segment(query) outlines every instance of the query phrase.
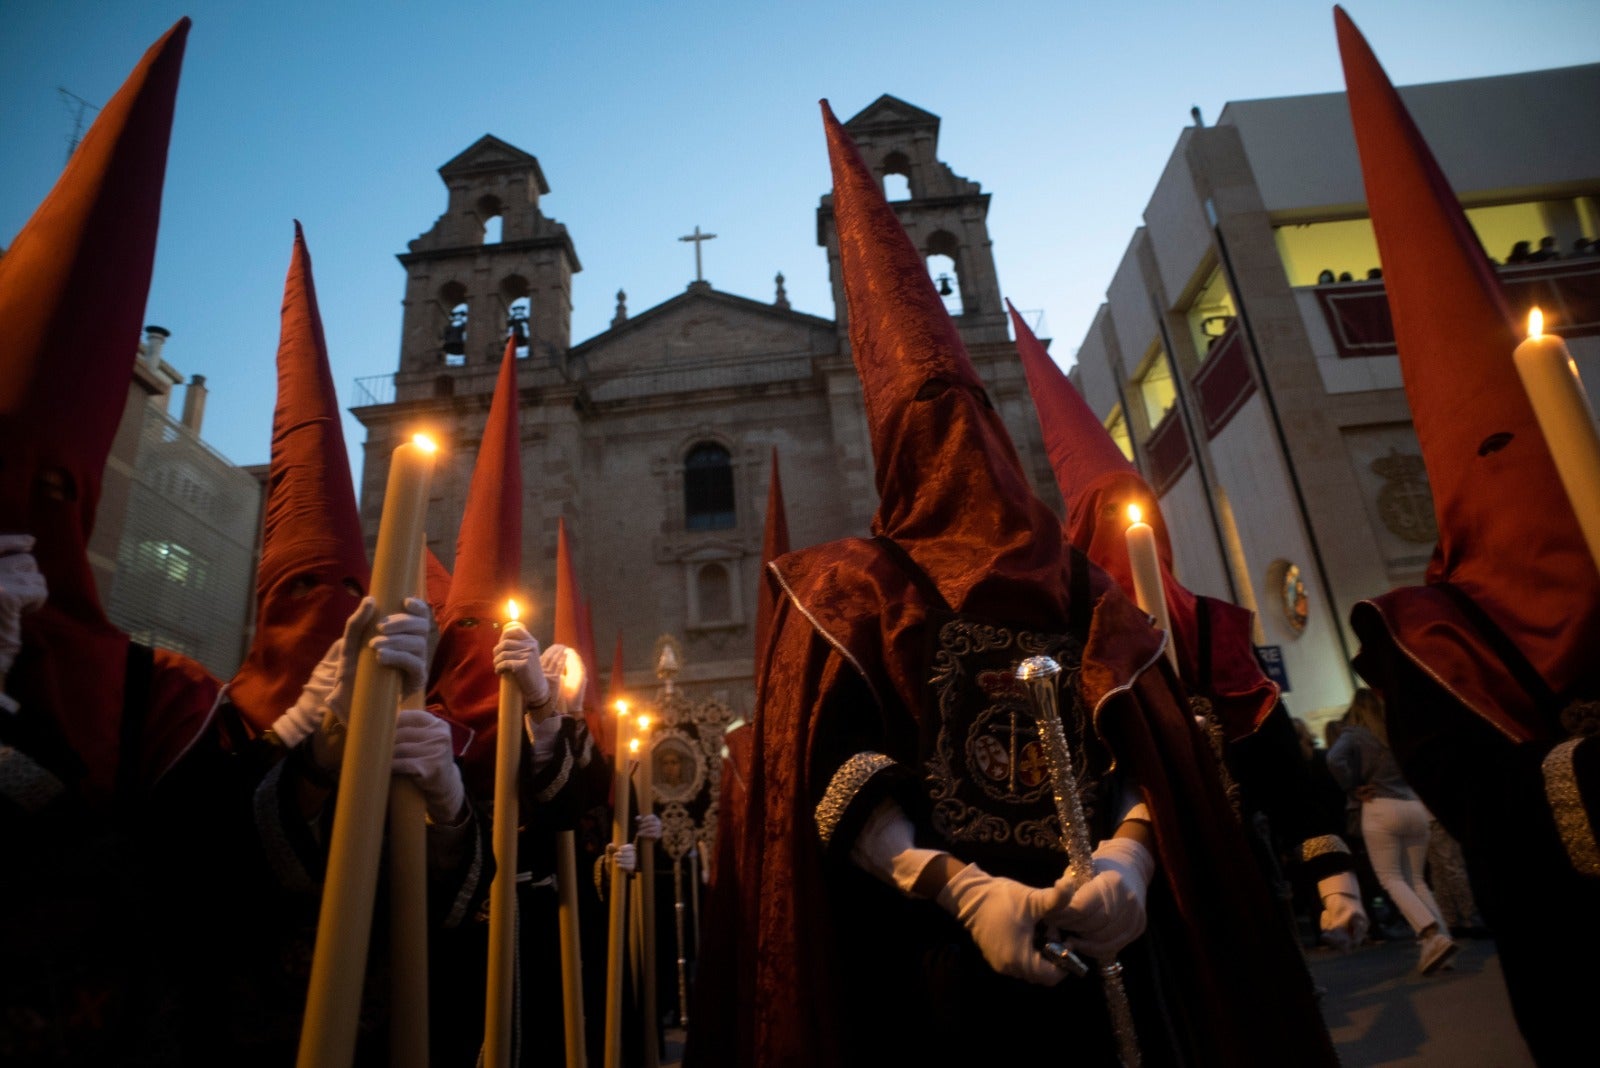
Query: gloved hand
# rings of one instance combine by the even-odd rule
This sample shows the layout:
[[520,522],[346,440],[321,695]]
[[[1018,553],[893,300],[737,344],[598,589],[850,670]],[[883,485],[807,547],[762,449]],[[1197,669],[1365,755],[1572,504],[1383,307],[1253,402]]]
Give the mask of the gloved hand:
[[[426,601],[413,597],[404,601],[403,611],[389,615],[378,621],[375,635],[368,644],[374,650],[381,665],[399,670],[402,674],[401,692],[415,692],[425,685],[427,669],[427,645],[431,611]],[[360,639],[376,610],[373,598],[366,597],[347,622],[338,674],[326,704],[342,724],[348,724],[349,708],[361,646]]]
[[558,714],[548,715],[541,720],[535,721],[532,713],[528,713],[527,718],[530,724],[528,732],[532,745],[532,769],[535,773],[545,767],[555,755],[561,728],[566,718]]
[[550,688],[541,663],[539,644],[519,621],[509,621],[502,627],[500,640],[494,648],[493,666],[496,673],[510,673],[516,680],[528,707],[532,709],[549,704]]
[[572,713],[581,707],[587,684],[587,670],[583,660],[576,650],[560,644],[553,644],[542,654],[541,661],[546,678],[556,696],[558,712]]
[[608,858],[614,858],[619,869],[628,873],[633,873],[637,867],[637,854],[636,847],[630,843],[619,847],[613,844],[608,844],[606,848],[606,854]]
[[1145,901],[1149,884],[1155,870],[1155,860],[1147,849],[1133,838],[1112,838],[1104,839],[1094,852],[1095,877],[1080,885],[1069,873],[1056,883],[1056,889],[1071,900],[1047,917],[1050,923],[1065,930],[1074,949],[1101,960],[1109,960],[1145,931],[1146,922]]
[[294,705],[279,716],[270,729],[285,747],[292,748],[317,731],[325,716],[328,700],[344,663],[344,637],[333,642],[308,679]]
[[662,836],[662,822],[659,816],[652,813],[635,817],[636,830],[637,838],[659,840]]
[[449,726],[431,713],[422,709],[401,709],[397,717],[391,770],[394,775],[407,777],[415,781],[425,798],[429,817],[434,824],[455,824],[466,800],[460,771],[454,761]]
[[1322,941],[1335,950],[1344,951],[1353,949],[1364,941],[1370,923],[1360,899],[1359,884],[1354,872],[1342,872],[1318,880],[1318,890],[1323,908],[1320,921]]
[[1034,944],[1036,929],[1041,920],[1064,905],[1069,894],[1059,886],[1039,890],[1009,879],[990,876],[975,864],[969,864],[950,878],[937,897],[938,902],[964,925],[986,961],[998,973],[1049,987],[1063,980],[1065,973],[1041,954]]
[[46,583],[33,555],[34,536],[25,534],[0,534],[0,676],[8,672],[21,646],[21,622],[23,613],[42,607],[47,599]]

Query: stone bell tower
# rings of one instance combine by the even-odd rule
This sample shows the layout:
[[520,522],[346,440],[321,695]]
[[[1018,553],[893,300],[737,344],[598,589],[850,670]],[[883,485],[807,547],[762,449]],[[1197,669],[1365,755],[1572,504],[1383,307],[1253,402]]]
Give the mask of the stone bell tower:
[[[870,171],[884,181],[891,203],[907,233],[924,257],[941,257],[938,285],[968,346],[990,342],[1006,343],[1008,331],[986,220],[990,197],[978,183],[957,175],[936,156],[940,117],[885,93],[844,124]],[[845,301],[831,194],[824,197],[818,212],[818,244],[827,248],[840,334],[847,332]],[[891,176],[900,176],[904,181],[888,185]]]
[[536,157],[488,134],[438,169],[448,189],[448,207],[430,230],[409,243],[409,251],[397,257],[407,270],[400,366],[396,381],[397,400],[452,394],[492,392],[496,370],[510,332],[517,332],[532,366],[564,368],[570,344],[571,275],[582,269],[565,226],[541,214],[538,198],[550,190]]

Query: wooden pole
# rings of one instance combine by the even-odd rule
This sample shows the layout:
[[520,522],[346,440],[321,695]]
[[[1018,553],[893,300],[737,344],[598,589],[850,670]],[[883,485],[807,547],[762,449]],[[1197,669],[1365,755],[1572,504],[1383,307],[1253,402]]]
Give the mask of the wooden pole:
[[[329,857],[297,1063],[300,1068],[346,1068],[353,1062],[392,758],[395,721],[402,679],[398,670],[382,668],[364,633],[354,681],[347,737],[330,841]],[[372,591],[378,619],[400,611],[414,581],[416,562],[424,546],[424,527],[435,449],[431,441],[421,437],[396,448],[392,458],[372,573]]]
[[[610,892],[607,955],[607,997],[605,1023],[605,1068],[621,1068],[622,1010],[627,888],[627,882],[613,854],[610,866]],[[618,722],[614,776],[613,827],[613,844],[619,849],[628,842],[630,734],[625,702],[618,702]]]
[[[497,868],[490,893],[488,973],[484,1049],[484,1068],[509,1068],[511,1059],[516,919],[517,842],[519,817],[517,785],[521,748],[524,701],[519,684],[509,671],[500,676],[492,843]],[[508,616],[514,621],[517,617],[515,601],[508,605]]]
[[[658,1028],[659,1024],[656,972],[655,863],[655,839],[640,838],[637,845],[639,878],[640,942],[641,946],[640,969],[642,976],[644,1027],[644,1068],[658,1068],[660,1056]],[[646,729],[649,721],[640,718],[640,735],[645,740],[637,773],[639,814],[647,815],[653,812],[653,763]]]
[[[399,776],[391,780],[389,806],[391,960],[390,1061],[392,1068],[427,1068],[429,1056],[428,945],[426,850],[426,802],[414,781]],[[426,597],[426,553],[419,554],[413,594],[421,599]],[[401,695],[401,709],[425,709],[426,686],[420,689]]]
[[564,1018],[567,1068],[586,1068],[587,1062],[578,904],[577,871],[574,830],[565,830],[557,834],[557,874],[559,893],[558,913],[563,977]]

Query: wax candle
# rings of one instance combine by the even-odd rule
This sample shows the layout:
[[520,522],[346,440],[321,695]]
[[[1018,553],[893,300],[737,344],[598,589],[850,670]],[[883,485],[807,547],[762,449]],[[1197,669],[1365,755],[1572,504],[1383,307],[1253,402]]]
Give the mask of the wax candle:
[[1177,671],[1177,658],[1171,635],[1171,626],[1153,528],[1142,520],[1142,511],[1137,504],[1130,504],[1127,511],[1130,524],[1126,531],[1126,541],[1135,589],[1136,600],[1140,608],[1155,619],[1157,626],[1167,633],[1166,653],[1173,669]]
[[[607,992],[604,1060],[605,1068],[620,1068],[621,1059],[623,974],[627,904],[627,883],[613,855],[610,867],[610,889],[607,958]],[[620,849],[628,840],[629,794],[629,769],[638,749],[637,744],[630,744],[630,724],[627,701],[616,702],[617,728],[614,773],[613,828],[613,845]]]
[[[397,775],[391,780],[388,822],[390,858],[390,1057],[390,1068],[427,1068],[429,1043],[427,882],[426,861],[426,802],[415,780]],[[401,709],[421,710],[426,708],[425,681],[421,688],[401,694]],[[426,599],[426,550],[420,554],[412,595]]]
[[1593,414],[1577,370],[1562,337],[1543,332],[1543,315],[1537,307],[1530,312],[1527,339],[1519,344],[1513,354],[1514,362],[1593,560],[1600,566],[1600,441]]
[[[644,1041],[644,1068],[656,1068],[660,1058],[657,1029],[649,1023],[658,1018],[656,970],[655,877],[655,839],[640,838],[637,843],[641,955],[644,1018],[646,1022]],[[641,816],[653,813],[653,763],[648,739],[652,721],[648,715],[639,715],[635,723],[637,735],[633,741],[642,743],[637,776],[638,811]]]
[[[398,670],[381,666],[364,633],[353,686],[347,736],[330,840],[328,863],[297,1063],[302,1068],[346,1068],[353,1061],[384,819],[388,799],[395,723],[403,680]],[[403,600],[411,594],[424,541],[426,511],[437,446],[423,434],[394,449],[373,562],[371,592],[379,619],[403,610]]]
[[[500,674],[492,842],[497,869],[490,889],[489,943],[484,1052],[484,1063],[491,1068],[509,1068],[511,1061],[516,915],[517,837],[520,809],[517,789],[525,698],[513,673],[506,671]],[[507,601],[506,621],[518,622],[520,614],[516,600]]]

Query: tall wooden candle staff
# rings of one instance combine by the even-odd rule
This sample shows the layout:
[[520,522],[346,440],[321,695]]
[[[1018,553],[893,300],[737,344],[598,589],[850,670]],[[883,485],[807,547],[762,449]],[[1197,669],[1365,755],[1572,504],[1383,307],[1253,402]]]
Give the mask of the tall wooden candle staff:
[[[621,1056],[623,981],[627,894],[627,885],[614,853],[610,862],[610,892],[607,955],[607,990],[604,1062],[606,1068],[620,1068]],[[614,774],[613,829],[613,844],[618,850],[628,842],[630,765],[637,751],[637,739],[629,739],[628,702],[619,700],[616,705],[617,731]]]
[[[343,756],[306,1008],[297,1061],[299,1068],[346,1068],[353,1060],[393,750],[393,738],[402,680],[398,670],[381,667],[364,633],[354,681],[345,751]],[[417,561],[424,548],[424,529],[429,487],[437,448],[431,440],[420,434],[393,452],[376,548],[371,587],[378,619],[401,611],[415,580]]]
[[[641,952],[640,961],[645,1029],[644,1042],[644,1068],[656,1068],[660,1056],[657,1028],[658,1015],[656,969],[655,839],[640,838],[638,846],[638,872]],[[637,718],[638,740],[643,740],[641,757],[637,774],[638,807],[640,816],[652,814],[653,806],[653,763],[649,742],[650,717],[642,715]]]
[[[516,918],[517,839],[519,818],[518,779],[522,739],[523,698],[518,682],[509,670],[500,677],[492,844],[497,869],[490,889],[488,974],[486,1005],[484,1060],[485,1068],[509,1068],[511,1060]],[[520,612],[515,599],[507,602],[507,621],[518,621]]]
[[[1035,708],[1058,815],[1068,853],[1069,871],[1084,884],[1093,878],[1092,845],[1066,735],[1059,715],[1057,685],[1061,669],[1058,662],[1046,655],[1024,659],[1016,670],[1016,677],[1026,685]],[[1122,967],[1118,961],[1101,962],[1100,970],[1120,1062],[1124,1068],[1138,1068],[1141,1060],[1130,1007],[1122,980]]]
[[[426,801],[414,780],[397,776],[391,781],[389,804],[391,961],[390,1060],[391,1068],[427,1068],[429,1044],[427,888],[426,861]],[[426,599],[427,551],[419,554],[413,596]],[[401,709],[425,709],[425,679],[423,687],[401,695]]]

